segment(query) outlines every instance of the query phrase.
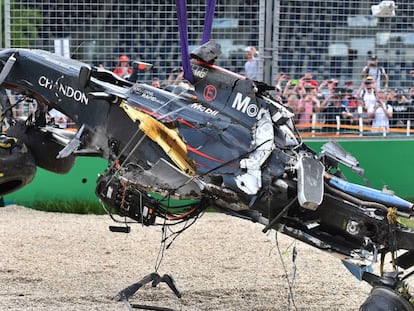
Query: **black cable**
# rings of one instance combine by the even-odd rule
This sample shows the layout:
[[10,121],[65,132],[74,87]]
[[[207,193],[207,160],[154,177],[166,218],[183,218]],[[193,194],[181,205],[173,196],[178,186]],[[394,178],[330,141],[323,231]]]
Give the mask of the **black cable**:
[[275,236],[276,248],[277,248],[280,260],[281,261],[284,272],[285,277],[287,281],[289,290],[289,306],[291,301],[295,310],[297,310],[297,306],[296,308],[294,297],[293,294],[293,290],[292,285],[289,279],[288,273],[283,259],[282,253],[279,246],[278,239],[277,231],[276,230]]
[[286,205],[285,205],[283,209],[270,221],[268,225],[266,225],[262,231],[264,233],[265,233],[272,228],[274,224],[276,224],[279,220],[297,200],[297,195]]
[[166,241],[166,227],[165,222],[166,224],[166,219],[164,219],[164,224],[162,228],[162,238],[160,244],[159,252],[158,252],[155,264],[155,271],[158,272],[158,270],[162,262],[166,248],[165,239]]

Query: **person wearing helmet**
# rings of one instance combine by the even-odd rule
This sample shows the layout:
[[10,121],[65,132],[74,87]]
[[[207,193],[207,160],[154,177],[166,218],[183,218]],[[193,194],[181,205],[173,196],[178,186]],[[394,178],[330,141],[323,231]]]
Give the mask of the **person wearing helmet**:
[[119,67],[115,68],[113,72],[117,75],[121,77],[126,79],[127,78],[131,75],[132,71],[132,69],[129,64],[129,60],[128,56],[124,55],[121,55],[119,58]]

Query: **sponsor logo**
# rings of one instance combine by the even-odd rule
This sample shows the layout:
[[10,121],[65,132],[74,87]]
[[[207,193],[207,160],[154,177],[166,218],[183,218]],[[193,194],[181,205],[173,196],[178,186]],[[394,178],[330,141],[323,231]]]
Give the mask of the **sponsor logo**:
[[144,98],[145,98],[154,102],[161,103],[159,104],[164,104],[164,102],[156,97],[153,92],[145,89],[141,87],[134,86],[134,88],[133,90],[138,94]]
[[206,107],[200,103],[193,103],[190,107],[196,110],[203,112],[207,114],[209,114],[213,116],[216,116],[219,112],[220,111],[216,110]]
[[193,64],[191,65],[192,69],[192,72],[195,77],[202,79],[206,77],[208,72],[208,69],[195,64]]
[[235,97],[232,104],[232,108],[233,108],[241,112],[246,114],[250,117],[256,117],[258,113],[259,108],[256,104],[250,103],[251,99],[251,98],[247,96],[243,100],[243,94],[239,92],[238,92]]
[[234,99],[231,107],[249,116],[250,117],[260,119],[262,115],[266,110],[262,108],[259,108],[256,104],[252,103],[250,103],[251,99],[251,98],[247,96],[244,99],[242,93],[238,92],[235,97]]
[[217,95],[217,88],[213,85],[207,85],[204,89],[203,95],[204,97],[207,101],[214,101]]
[[54,89],[56,91],[55,94],[59,98],[59,94],[72,99],[83,104],[87,105],[89,100],[84,92],[81,91],[73,88],[73,87],[64,84],[60,81],[63,76],[55,81],[54,81],[50,79],[45,76],[40,76],[38,82],[38,84],[42,87],[50,90]]

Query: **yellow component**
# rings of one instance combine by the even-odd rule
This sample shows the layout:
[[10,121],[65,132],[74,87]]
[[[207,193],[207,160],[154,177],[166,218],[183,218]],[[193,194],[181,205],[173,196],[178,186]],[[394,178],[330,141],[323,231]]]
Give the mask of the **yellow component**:
[[[398,223],[399,222],[397,216],[397,208],[389,208],[387,214],[387,220],[390,225],[393,225]],[[396,255],[395,251],[391,251],[391,260],[394,270],[396,270]],[[380,267],[380,271],[383,272],[383,267]],[[381,275],[383,275],[382,273]]]
[[397,208],[389,208],[387,214],[387,219],[389,224],[393,224],[398,223],[397,212]]
[[15,137],[7,139],[3,142],[0,142],[0,147],[3,148],[11,148],[13,143],[16,143],[17,142],[17,138],[13,138]]
[[180,169],[190,175],[194,175],[195,171],[193,163],[187,158],[187,149],[185,144],[175,130],[167,127],[162,123],[153,118],[153,117],[130,106],[123,101],[120,106],[128,115],[133,121],[140,121],[139,127],[144,133],[161,147]]

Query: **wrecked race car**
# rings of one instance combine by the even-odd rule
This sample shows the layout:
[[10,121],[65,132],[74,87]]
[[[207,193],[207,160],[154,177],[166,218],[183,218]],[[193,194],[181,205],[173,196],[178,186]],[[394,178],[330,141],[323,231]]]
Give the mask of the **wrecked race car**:
[[[97,179],[96,194],[116,222],[113,212],[143,225],[172,225],[196,218],[210,206],[223,213],[263,224],[263,233],[273,229],[315,247],[338,255],[374,288],[360,310],[375,310],[384,305],[396,310],[412,310],[411,297],[404,284],[414,263],[414,232],[400,223],[398,218],[409,218],[413,213],[413,204],[395,195],[348,182],[341,173],[340,164],[361,172],[358,161],[334,142],[327,143],[319,154],[307,147],[295,127],[293,113],[270,95],[271,87],[228,71],[214,64],[220,53],[220,45],[210,41],[191,53],[191,68],[194,79],[192,85],[157,88],[135,81],[136,72],[143,64],[133,63],[134,71],[126,81],[106,70],[40,50],[8,49],[0,51],[0,82],[2,95],[11,90],[23,100],[36,100],[37,110],[26,119],[16,118],[10,113],[14,104],[3,98],[1,115],[5,130],[0,137],[0,195],[18,190],[32,181],[38,167],[60,174],[69,172],[77,156],[101,157],[108,160],[108,167]],[[180,296],[171,277],[152,274],[118,294],[118,299],[127,301],[143,284],[165,282]],[[56,128],[46,122],[46,113],[54,108],[70,118],[76,125],[76,133]],[[383,262],[386,254],[393,256],[393,270],[375,274],[366,267],[378,260]],[[113,226],[112,231],[128,231],[129,226]]]

